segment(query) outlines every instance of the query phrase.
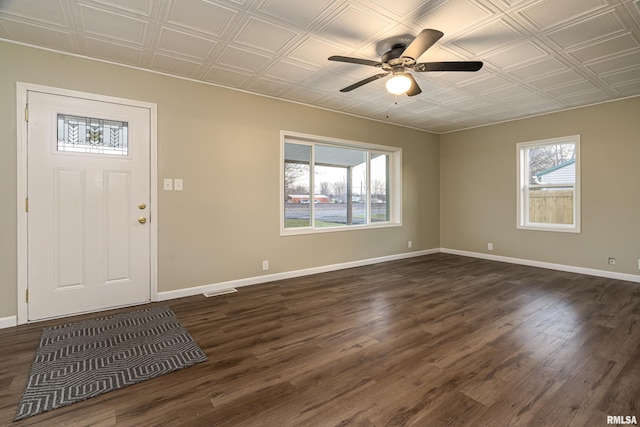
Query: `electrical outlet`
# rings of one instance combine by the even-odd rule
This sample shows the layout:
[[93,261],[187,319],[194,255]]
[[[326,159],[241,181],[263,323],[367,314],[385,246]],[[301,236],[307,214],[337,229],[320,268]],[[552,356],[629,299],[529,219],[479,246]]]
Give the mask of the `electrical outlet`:
[[487,249],[490,251],[494,250],[493,249],[493,243],[488,243],[487,245]]
[[263,271],[268,271],[269,269],[269,262],[268,260],[264,260],[262,263],[262,267]]
[[412,248],[412,242],[410,239],[408,242],[408,248]]
[[609,257],[608,260],[608,264],[611,265],[616,265],[616,259],[611,257]]

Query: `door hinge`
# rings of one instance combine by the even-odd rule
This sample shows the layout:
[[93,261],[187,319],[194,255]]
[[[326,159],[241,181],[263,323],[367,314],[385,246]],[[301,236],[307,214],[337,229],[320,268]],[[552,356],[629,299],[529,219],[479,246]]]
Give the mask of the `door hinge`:
[[29,202],[27,197],[25,200],[25,212],[27,212],[28,214],[29,210]]
[[25,120],[27,123],[29,119],[29,115],[28,104],[25,108]]
[[25,292],[25,295],[26,303],[30,302],[29,301],[29,293],[28,288]]

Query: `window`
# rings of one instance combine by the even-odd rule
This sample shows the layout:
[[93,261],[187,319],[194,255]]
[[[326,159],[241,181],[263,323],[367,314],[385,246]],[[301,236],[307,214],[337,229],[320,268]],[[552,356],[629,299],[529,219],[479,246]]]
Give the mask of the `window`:
[[517,144],[518,160],[518,228],[525,229],[549,231],[580,232],[580,155],[580,136],[576,135],[562,138],[521,143]]
[[282,131],[281,136],[281,190],[281,235],[300,234],[374,227],[401,225],[401,169],[401,149],[397,148],[293,133]]
[[128,123],[124,122],[104,119],[84,117],[62,114],[57,114],[57,147],[58,151],[87,153],[96,154],[106,154],[128,156]]

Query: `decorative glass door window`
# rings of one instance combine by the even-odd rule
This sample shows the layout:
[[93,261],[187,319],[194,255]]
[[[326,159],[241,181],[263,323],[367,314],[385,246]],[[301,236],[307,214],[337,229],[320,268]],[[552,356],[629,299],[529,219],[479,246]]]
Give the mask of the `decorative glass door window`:
[[128,156],[128,123],[119,121],[62,114],[58,114],[57,119],[57,150],[65,152],[75,152],[95,154],[117,155]]

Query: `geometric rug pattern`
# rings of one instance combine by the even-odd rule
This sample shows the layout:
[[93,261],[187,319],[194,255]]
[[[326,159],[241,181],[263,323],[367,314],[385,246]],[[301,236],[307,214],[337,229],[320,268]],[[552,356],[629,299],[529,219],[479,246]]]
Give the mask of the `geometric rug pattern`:
[[43,329],[40,343],[35,355],[27,383],[15,417],[16,421],[47,411],[74,403],[206,361],[207,357],[169,308],[163,306]]

